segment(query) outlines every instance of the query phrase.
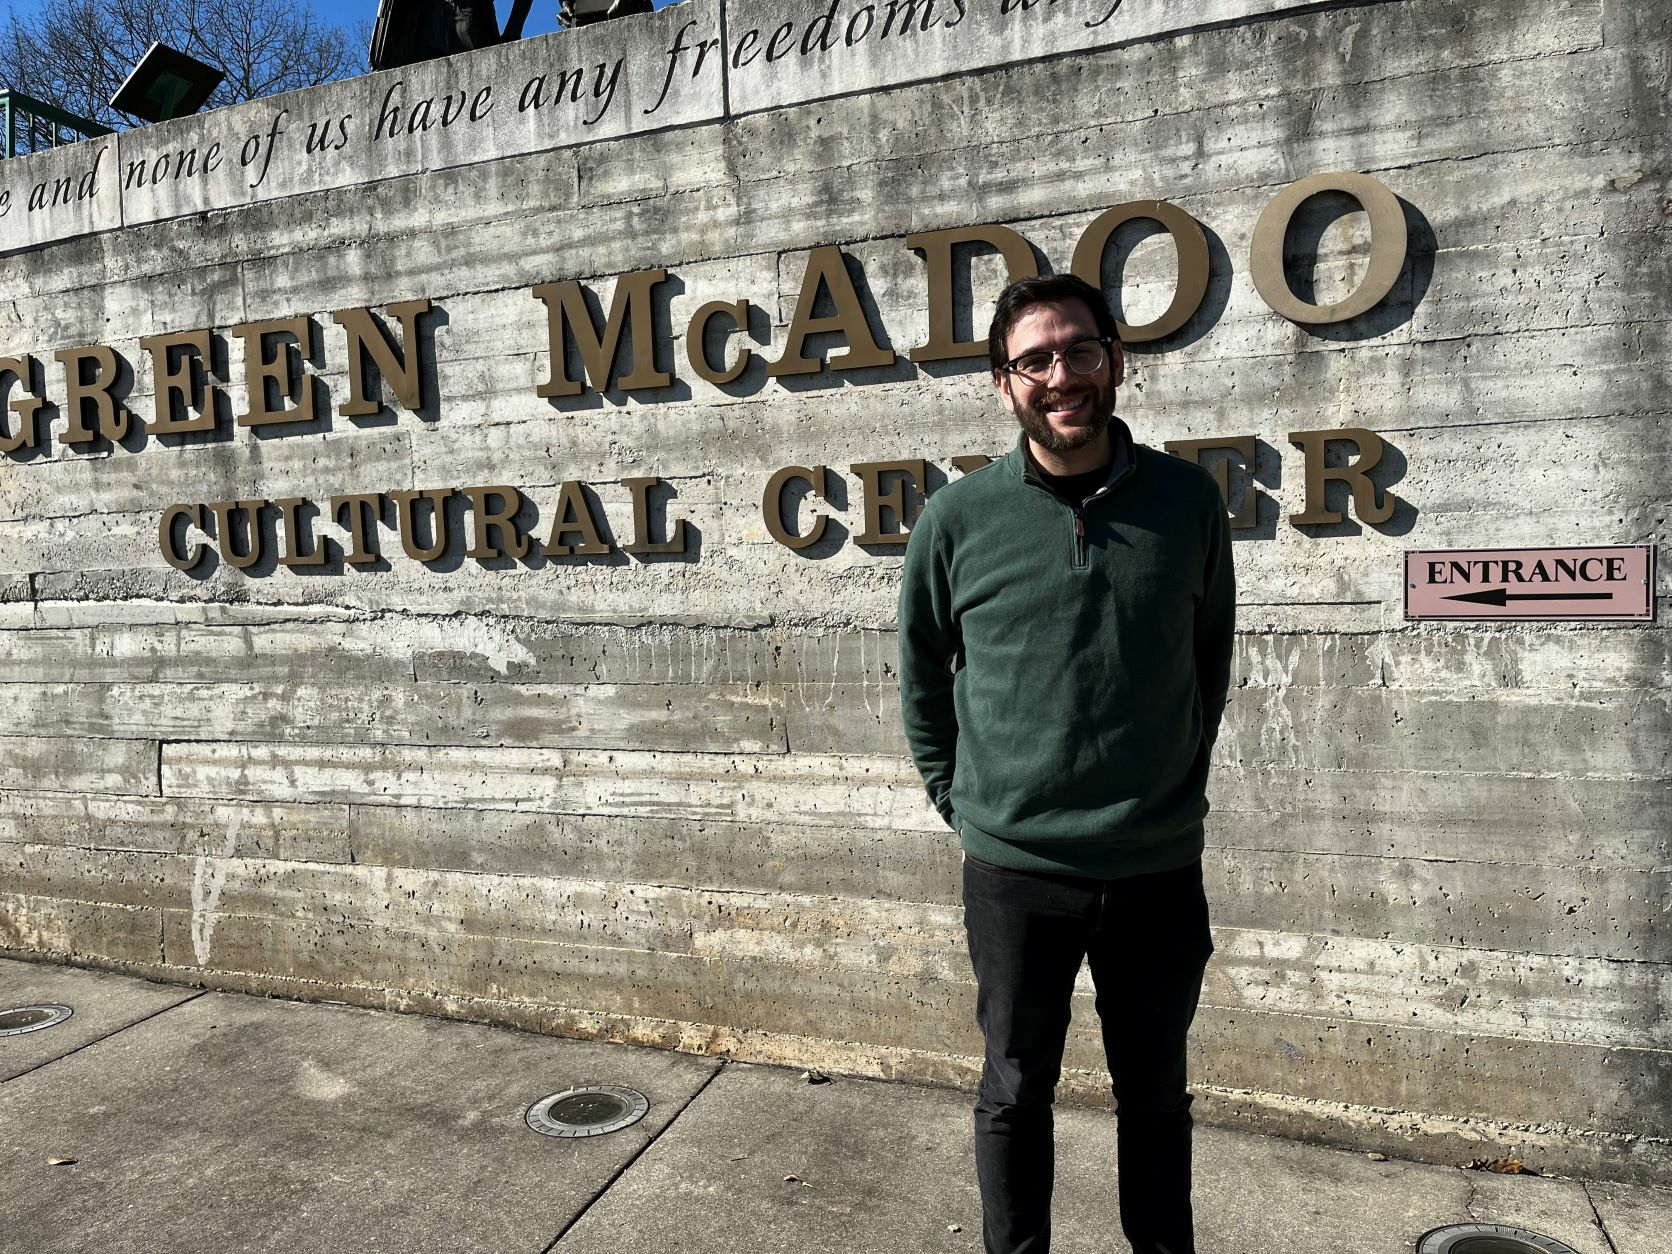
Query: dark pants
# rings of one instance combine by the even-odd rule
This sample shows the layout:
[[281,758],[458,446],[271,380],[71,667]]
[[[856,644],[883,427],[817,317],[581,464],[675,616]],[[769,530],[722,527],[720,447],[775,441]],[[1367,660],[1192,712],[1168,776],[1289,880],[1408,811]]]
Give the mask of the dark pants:
[[1200,861],[1179,870],[1106,881],[1008,870],[967,857],[964,866],[965,923],[978,987],[977,1016],[987,1047],[975,1115],[975,1146],[987,1254],[1044,1254],[1049,1248],[1054,1149],[1052,1103],[1060,1072],[1074,982],[1083,959],[1089,959],[1106,1057],[1117,1105],[1117,1153],[1121,1223],[1135,1254],[1194,1254],[1191,1203],[1191,1097],[1186,1090],[1186,1036],[1197,1006],[1205,964],[1212,951]]

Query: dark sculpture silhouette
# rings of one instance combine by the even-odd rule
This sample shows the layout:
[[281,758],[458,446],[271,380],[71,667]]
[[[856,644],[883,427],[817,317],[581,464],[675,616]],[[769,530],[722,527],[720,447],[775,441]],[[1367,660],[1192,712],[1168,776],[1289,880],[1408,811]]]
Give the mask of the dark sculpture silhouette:
[[653,12],[653,0],[574,0],[561,0],[558,10],[558,21],[566,29],[624,16]]
[[373,70],[388,69],[520,39],[533,0],[514,0],[509,20],[501,31],[493,0],[380,0],[369,59]]

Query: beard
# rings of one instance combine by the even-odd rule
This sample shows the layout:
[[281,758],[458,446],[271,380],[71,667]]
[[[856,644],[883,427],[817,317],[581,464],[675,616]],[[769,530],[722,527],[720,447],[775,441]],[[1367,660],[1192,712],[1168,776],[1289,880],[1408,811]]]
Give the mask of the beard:
[[1108,428],[1112,419],[1115,397],[1115,385],[1106,381],[1088,385],[1084,390],[1090,393],[1092,405],[1092,418],[1065,433],[1050,425],[1048,409],[1061,399],[1082,394],[1082,389],[1054,390],[1043,393],[1035,404],[1029,405],[1016,401],[1015,415],[1024,432],[1034,443],[1050,452],[1065,453],[1080,449],[1098,440]]

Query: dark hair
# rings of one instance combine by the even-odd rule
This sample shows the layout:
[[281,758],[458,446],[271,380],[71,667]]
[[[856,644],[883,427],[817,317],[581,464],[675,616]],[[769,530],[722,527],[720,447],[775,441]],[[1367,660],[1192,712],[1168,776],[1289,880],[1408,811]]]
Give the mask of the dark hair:
[[1074,274],[1025,278],[1009,284],[998,298],[989,332],[989,356],[992,369],[996,371],[1008,360],[1006,345],[1009,332],[1030,307],[1043,303],[1076,300],[1087,306],[1097,326],[1099,335],[1119,343],[1118,326],[1101,291]]

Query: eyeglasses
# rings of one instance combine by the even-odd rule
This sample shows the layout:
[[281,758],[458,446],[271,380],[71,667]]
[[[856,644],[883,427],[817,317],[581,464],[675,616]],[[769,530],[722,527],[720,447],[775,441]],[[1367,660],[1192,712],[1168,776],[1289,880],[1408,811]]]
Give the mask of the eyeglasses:
[[1090,374],[1100,369],[1106,360],[1108,348],[1112,341],[1106,337],[1079,341],[1059,351],[1039,350],[1022,354],[1002,364],[1000,369],[1006,373],[1018,375],[1030,382],[1041,383],[1046,381],[1059,356],[1071,372],[1078,374]]

